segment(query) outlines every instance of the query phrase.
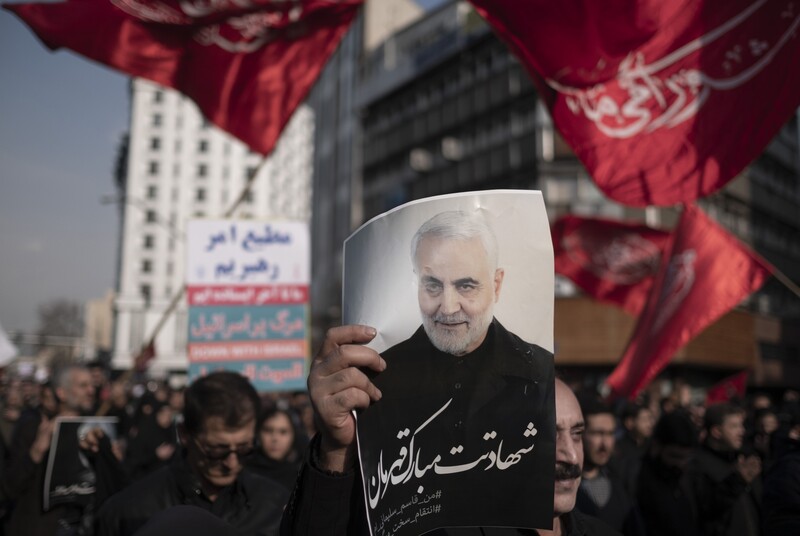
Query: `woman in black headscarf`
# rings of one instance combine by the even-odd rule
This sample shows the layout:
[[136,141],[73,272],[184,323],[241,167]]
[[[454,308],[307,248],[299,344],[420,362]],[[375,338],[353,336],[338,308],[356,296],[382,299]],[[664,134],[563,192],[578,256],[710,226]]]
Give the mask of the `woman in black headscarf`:
[[264,412],[258,422],[257,433],[257,447],[253,456],[248,459],[248,468],[256,473],[276,481],[286,487],[286,500],[294,486],[296,478],[302,462],[301,450],[298,446],[298,437],[296,424],[292,414],[285,410],[273,408]]

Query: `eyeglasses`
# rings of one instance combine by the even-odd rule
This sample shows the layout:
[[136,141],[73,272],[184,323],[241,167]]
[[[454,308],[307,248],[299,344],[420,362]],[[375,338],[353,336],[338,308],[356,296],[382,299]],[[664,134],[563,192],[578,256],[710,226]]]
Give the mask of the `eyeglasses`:
[[235,454],[239,460],[240,460],[249,456],[253,453],[255,446],[252,444],[232,448],[225,446],[213,446],[203,445],[198,439],[193,437],[193,441],[205,458],[211,461],[221,461],[227,459],[231,454]]

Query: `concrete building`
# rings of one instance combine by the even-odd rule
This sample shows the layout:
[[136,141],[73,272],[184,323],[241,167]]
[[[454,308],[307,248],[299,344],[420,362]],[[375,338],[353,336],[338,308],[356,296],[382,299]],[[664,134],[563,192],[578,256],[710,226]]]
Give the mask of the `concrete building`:
[[[195,218],[221,218],[235,201],[244,187],[247,175],[260,163],[261,156],[250,152],[244,144],[205,121],[192,101],[176,92],[137,78],[131,82],[131,112],[129,136],[119,170],[118,185],[122,222],[114,345],[112,364],[114,368],[127,368],[161,319],[174,296],[181,291],[185,275],[185,232],[188,220]],[[233,218],[309,220],[310,212],[314,125],[314,113],[304,104],[294,114],[273,152],[258,173],[251,194],[233,214]],[[156,340],[157,357],[151,368],[157,373],[186,369],[186,303],[182,298],[175,312],[168,317]]]
[[84,306],[84,355],[85,361],[100,361],[104,363],[110,363],[113,348],[114,308],[115,294],[113,290],[108,290],[104,297],[86,302]]
[[[357,96],[363,131],[361,168],[363,221],[412,199],[454,192],[495,188],[541,189],[551,221],[566,213],[646,221],[650,225],[672,228],[680,212],[671,208],[634,209],[610,201],[601,194],[563,139],[557,134],[524,69],[466,1],[451,1],[388,38],[366,58]],[[774,279],[763,290],[691,342],[673,359],[681,373],[702,383],[733,369],[753,368],[757,382],[764,384],[789,381],[778,373],[792,371],[788,377],[800,380],[800,339],[800,299]],[[754,164],[722,191],[698,202],[707,212],[796,281],[800,280],[800,190],[798,178],[798,129],[795,117]],[[636,320],[620,311],[584,297],[568,280],[558,277],[556,291],[556,363],[563,367],[588,368],[601,375],[611,370],[623,351]]]
[[[260,160],[260,155],[251,154],[243,144],[205,121],[189,98],[141,79],[131,83],[131,112],[129,136],[121,144],[117,174],[121,220],[114,345],[112,367],[127,368],[162,317],[171,300],[183,285],[185,256],[183,235],[189,218],[220,218],[242,189],[247,174]],[[253,194],[234,214],[233,218],[272,218],[311,221],[313,270],[311,296],[313,318],[338,318],[340,296],[341,244],[360,220],[357,170],[355,163],[358,122],[354,106],[354,93],[362,54],[424,12],[413,0],[370,0],[330,61],[305,103],[295,112],[273,152],[255,180]],[[175,313],[167,317],[156,341],[157,358],[151,367],[156,374],[186,369],[186,302],[182,299]]]

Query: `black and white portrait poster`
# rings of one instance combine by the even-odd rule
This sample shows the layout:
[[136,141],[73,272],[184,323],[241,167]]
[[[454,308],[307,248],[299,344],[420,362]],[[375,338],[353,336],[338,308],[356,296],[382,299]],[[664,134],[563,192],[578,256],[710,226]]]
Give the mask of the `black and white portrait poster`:
[[372,377],[383,395],[381,400],[357,414],[359,459],[370,529],[374,536],[418,535],[439,527],[499,527],[552,528],[555,445],[553,342],[554,272],[552,242],[541,192],[503,190],[448,195],[411,202],[371,220],[349,237],[344,246],[344,322],[374,326],[379,334],[370,344],[387,362],[386,370]]
[[96,476],[90,462],[79,449],[79,437],[94,428],[101,428],[107,437],[113,441],[116,437],[117,417],[60,417],[56,419],[45,473],[43,505],[45,512],[56,505],[67,503],[85,505],[96,491]]

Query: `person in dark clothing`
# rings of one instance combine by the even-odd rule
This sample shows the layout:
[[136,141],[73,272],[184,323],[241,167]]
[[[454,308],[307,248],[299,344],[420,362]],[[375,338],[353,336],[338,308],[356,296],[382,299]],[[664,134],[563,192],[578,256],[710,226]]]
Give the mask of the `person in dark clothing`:
[[745,431],[743,410],[728,403],[710,405],[706,410],[705,419],[706,440],[697,453],[690,467],[690,477],[698,508],[698,517],[702,533],[709,536],[756,536],[760,534],[760,523],[759,514],[761,494],[761,460],[756,454],[745,455],[741,453]]
[[685,473],[690,462],[697,444],[697,433],[689,415],[684,411],[679,409],[661,417],[655,426],[649,451],[643,460],[638,482],[638,502],[648,536],[697,536],[701,534],[697,527],[697,509],[695,499]]
[[85,505],[71,504],[61,504],[45,512],[43,508],[43,494],[46,465],[55,423],[54,416],[73,417],[90,414],[94,401],[94,389],[89,371],[82,366],[67,366],[54,372],[53,389],[58,401],[58,412],[56,416],[39,411],[30,413],[28,418],[18,423],[12,440],[10,461],[2,482],[6,496],[14,500],[14,506],[6,527],[7,534],[23,534],[33,536],[53,536],[58,530],[75,531],[80,527],[84,517]]
[[789,417],[788,429],[778,432],[775,439],[774,463],[764,476],[762,503],[762,534],[767,535],[800,534],[800,407],[794,406],[788,409]]
[[144,416],[136,436],[130,440],[126,457],[126,462],[132,479],[137,480],[150,473],[169,464],[176,450],[177,444],[177,433],[173,421],[173,412],[171,407],[163,402],[154,402],[151,414]]
[[298,434],[291,414],[285,410],[274,408],[262,414],[257,427],[257,448],[253,455],[247,460],[246,467],[257,474],[276,481],[286,488],[286,501],[294,486],[302,461],[301,451],[298,445]]
[[636,403],[629,402],[622,409],[621,420],[624,432],[622,436],[615,444],[614,452],[609,467],[617,476],[629,497],[635,497],[639,471],[642,464],[642,460],[647,452],[655,421],[652,411],[646,406]]
[[131,536],[157,513],[170,507],[185,504],[194,505],[212,513],[244,534],[253,535],[276,535],[281,514],[283,493],[279,485],[249,472],[244,472],[242,459],[252,453],[259,399],[252,385],[241,375],[231,372],[216,372],[196,380],[185,392],[184,419],[179,431],[183,452],[173,463],[156,471],[110,498],[98,512],[96,532],[105,536]]
[[581,484],[578,491],[576,504],[579,510],[602,520],[627,536],[642,535],[644,531],[643,522],[637,506],[624,490],[622,484],[610,470],[608,464],[614,451],[615,441],[616,420],[611,408],[599,401],[595,395],[587,394],[579,398],[586,425],[583,438],[584,454],[585,456]]
[[[452,512],[457,505],[469,505],[474,498],[473,488],[497,487],[537,496],[549,494],[553,452],[553,355],[544,348],[526,341],[505,328],[494,316],[495,305],[500,299],[505,271],[498,264],[497,240],[485,220],[476,212],[444,211],[423,222],[411,242],[411,261],[417,281],[417,300],[423,324],[409,337],[381,353],[389,367],[371,380],[385,397],[358,415],[361,465],[371,496],[370,517],[376,520],[389,513],[390,505],[420,487],[434,490],[446,485],[448,492],[438,499],[442,510]],[[483,435],[490,430],[504,440],[503,447],[510,452],[530,447],[530,439],[521,432],[535,423],[537,456],[523,456],[513,471],[429,472],[413,480],[381,488],[379,476],[384,452],[396,444],[399,424],[415,429],[425,422],[424,430],[414,437],[429,451],[444,454],[457,465],[457,460],[475,460],[486,452],[487,442]],[[493,512],[505,511],[506,523],[515,526],[549,523],[550,513],[545,505],[509,512],[509,493],[497,492],[466,508],[461,521],[466,525],[482,525]],[[435,524],[431,517],[420,519],[420,524]],[[447,454],[457,444],[459,448],[457,455]],[[549,475],[539,479],[528,478],[530,474]]]
[[[311,536],[362,535],[369,534],[356,454],[354,408],[362,408],[382,398],[382,394],[362,370],[384,371],[388,365],[375,351],[363,345],[376,337],[375,329],[364,326],[343,326],[330,330],[309,374],[309,390],[317,417],[319,433],[311,443],[309,461],[303,465],[298,483],[286,508],[281,526],[281,535]],[[478,527],[453,529],[437,529],[429,534],[438,536],[451,535],[546,535],[589,536],[619,534],[605,524],[574,509],[575,495],[579,486],[583,456],[582,436],[584,425],[579,404],[565,383],[555,380],[556,442],[553,530]]]

